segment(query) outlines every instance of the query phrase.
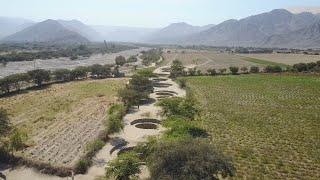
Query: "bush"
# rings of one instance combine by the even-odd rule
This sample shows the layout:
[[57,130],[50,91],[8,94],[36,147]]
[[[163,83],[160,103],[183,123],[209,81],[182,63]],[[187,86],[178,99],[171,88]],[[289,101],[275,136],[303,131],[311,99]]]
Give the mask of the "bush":
[[186,79],[180,78],[176,80],[178,81],[177,82],[179,86],[179,87],[183,89],[186,88]]
[[174,60],[172,63],[172,64],[170,68],[170,77],[174,78],[184,75],[184,67],[181,61],[177,60]]
[[41,69],[36,69],[38,70],[29,71],[28,74],[35,84],[40,87],[41,85],[42,87],[43,82],[47,82],[50,81],[50,71],[45,70]]
[[246,67],[241,67],[241,69],[240,70],[244,73],[248,73],[248,68]]
[[104,147],[105,143],[101,140],[97,139],[98,140],[95,140],[91,142],[86,145],[87,156],[92,157],[94,156],[94,154]]
[[64,82],[72,80],[71,79],[71,71],[67,69],[59,69],[53,72],[53,73],[55,80]]
[[229,69],[233,75],[234,75],[238,74],[239,70],[239,68],[237,67],[230,67]]
[[115,61],[116,65],[123,66],[126,62],[126,60],[124,56],[117,56],[115,59]]
[[195,117],[199,112],[197,108],[195,106],[194,100],[182,98],[180,97],[173,97],[175,98],[170,98],[164,99],[157,103],[157,105],[162,107],[162,114],[167,117],[174,116],[185,118],[191,120],[193,120]]
[[111,75],[111,67],[109,66],[103,66],[98,64],[94,64],[96,65],[92,65],[90,68],[91,74],[92,77],[99,78],[105,78]]
[[86,159],[81,159],[76,163],[75,168],[76,173],[78,173],[82,174],[86,173],[87,169],[89,168],[91,164],[90,160]]
[[265,67],[265,72],[268,73],[278,73],[282,72],[282,68],[279,66],[269,66]]
[[226,157],[220,152],[212,145],[204,141],[200,140],[192,139],[187,139],[189,140],[166,142],[167,143],[160,143],[155,150],[148,161],[151,177],[153,179],[167,179],[182,180],[189,179],[187,180],[210,179],[219,179],[217,176],[221,174],[223,178],[235,175],[235,170],[230,160]]
[[135,175],[140,173],[140,167],[139,169],[140,163],[140,161],[138,157],[135,153],[125,153],[120,155],[119,154],[118,158],[110,162],[106,168],[106,178],[109,179],[113,178],[119,180],[129,180],[131,176],[132,177],[135,177]]
[[83,79],[87,77],[87,73],[89,72],[89,68],[85,67],[78,67],[74,69],[71,71],[71,78],[72,80]]
[[153,73],[153,69],[149,69],[151,68],[147,69],[144,69],[138,70],[136,74],[140,76],[148,78],[155,77],[157,76]]
[[207,71],[209,75],[213,76],[217,75],[217,73],[215,69],[208,69]]
[[108,113],[107,126],[107,130],[108,134],[110,134],[118,132],[124,128],[123,119],[126,113],[126,107],[122,105],[118,104],[116,105],[114,105],[109,108]]
[[138,61],[137,57],[135,56],[131,56],[127,59],[127,63],[133,63]]
[[259,67],[255,66],[251,66],[250,69],[250,73],[259,73],[260,71]]
[[219,69],[220,74],[225,74],[227,70],[226,68],[223,68]]
[[167,118],[164,122],[164,126],[168,128],[169,129],[165,134],[165,138],[168,139],[176,140],[177,139],[185,139],[192,138],[203,137],[204,138],[208,136],[208,134],[205,129],[200,128],[192,123],[193,122],[188,122],[183,119],[174,117],[169,117],[171,118]]
[[10,123],[7,111],[5,109],[1,108],[0,109],[0,135],[1,137],[6,134],[10,131]]

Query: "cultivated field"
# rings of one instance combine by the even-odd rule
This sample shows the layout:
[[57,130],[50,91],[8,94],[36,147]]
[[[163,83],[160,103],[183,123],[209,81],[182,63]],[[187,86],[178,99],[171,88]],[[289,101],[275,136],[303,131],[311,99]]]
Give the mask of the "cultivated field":
[[247,66],[245,67],[255,66],[259,66],[259,64],[247,61],[244,60],[244,58],[236,55],[226,53],[222,53],[214,51],[207,51],[185,50],[174,51],[174,50],[170,52],[172,53],[164,53],[165,63],[168,63],[176,59],[180,60],[182,62],[184,66],[189,67],[196,67],[204,72],[206,72],[207,69],[212,68],[219,69],[224,68],[228,68],[231,66],[236,66],[240,67]]
[[320,84],[319,77],[313,77],[286,75],[242,75],[240,76],[196,77],[187,78],[187,84],[196,99],[200,102],[202,110],[202,121],[198,123],[206,128],[212,136],[212,141],[228,155],[232,157],[237,170],[237,175],[235,179],[320,179]]
[[36,90],[5,98],[0,98],[0,106],[8,110],[13,125],[26,132],[29,137],[28,148],[18,154],[28,159],[36,160],[41,162],[50,163],[57,166],[64,166],[71,167],[84,152],[86,144],[96,138],[101,130],[105,129],[106,110],[110,104],[115,102],[117,90],[126,83],[126,79],[109,79],[105,80],[95,80],[74,82],[62,84],[56,84],[41,90]]
[[318,55],[313,55],[295,54],[278,54],[275,53],[271,54],[254,54],[240,55],[243,56],[258,59],[284,64],[291,65],[299,63],[308,63],[313,62],[320,61],[320,56]]

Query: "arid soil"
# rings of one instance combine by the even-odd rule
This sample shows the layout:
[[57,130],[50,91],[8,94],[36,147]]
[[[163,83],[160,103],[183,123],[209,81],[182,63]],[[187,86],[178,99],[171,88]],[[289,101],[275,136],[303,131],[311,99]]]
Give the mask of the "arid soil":
[[118,53],[106,54],[104,55],[100,54],[92,55],[91,57],[87,58],[83,58],[79,60],[71,60],[68,58],[62,58],[46,60],[25,61],[19,62],[9,62],[6,66],[0,65],[0,78],[6,76],[13,74],[26,72],[32,70],[36,68],[38,69],[42,69],[53,70],[62,68],[73,69],[76,67],[81,66],[89,66],[95,64],[114,64],[115,60],[115,57],[121,55],[126,57],[126,58],[132,55],[136,55],[140,53],[141,51],[147,49],[145,48],[138,48],[140,49],[135,49],[123,51]]
[[52,85],[53,86],[40,90],[32,91],[14,96],[0,99],[0,106],[8,110],[11,116],[11,123],[16,127],[27,133],[29,138],[28,143],[29,147],[22,151],[16,154],[30,160],[53,164],[54,166],[72,167],[79,158],[84,152],[87,143],[95,139],[98,135],[105,127],[104,123],[106,120],[106,110],[110,104],[116,102],[115,94],[118,88],[124,86],[126,79],[108,79],[106,80],[94,80]]

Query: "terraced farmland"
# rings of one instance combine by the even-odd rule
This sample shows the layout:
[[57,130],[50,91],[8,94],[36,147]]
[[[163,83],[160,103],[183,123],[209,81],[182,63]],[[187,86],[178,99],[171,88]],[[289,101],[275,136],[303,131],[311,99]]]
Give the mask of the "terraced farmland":
[[59,166],[71,167],[84,152],[87,143],[95,139],[102,130],[105,129],[106,110],[110,104],[116,102],[116,96],[117,90],[125,85],[126,79],[108,79],[106,80],[84,81],[53,85],[45,89],[32,91],[9,97],[0,99],[0,106],[8,110],[11,116],[11,121],[13,125],[28,133],[30,147],[19,153],[23,157],[34,160]]
[[320,179],[320,81],[319,77],[313,77],[286,75],[242,75],[240,76],[206,77],[193,77],[187,78],[187,84],[194,96],[200,103],[202,111],[202,117],[203,121],[199,122],[202,126],[208,130],[212,136],[212,142],[222,149],[225,153],[233,158],[237,171],[236,179]]

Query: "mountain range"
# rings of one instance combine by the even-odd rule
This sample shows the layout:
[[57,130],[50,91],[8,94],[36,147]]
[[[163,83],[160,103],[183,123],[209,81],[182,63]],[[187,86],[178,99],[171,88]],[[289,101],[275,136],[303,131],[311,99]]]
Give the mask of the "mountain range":
[[65,20],[47,20],[43,22],[37,23],[28,20],[8,18],[0,18],[0,38],[6,36],[2,41],[17,42],[26,42],[30,41],[45,42],[49,41],[56,42],[73,42],[83,43],[91,41],[104,41],[135,42],[159,44],[199,45],[224,46],[264,47],[310,48],[320,48],[320,15],[304,12],[296,14],[283,9],[277,9],[272,11],[252,16],[238,20],[231,19],[216,25],[195,26],[185,23],[175,23],[163,28],[141,28],[127,27],[105,26],[90,26],[76,20],[67,21]]

